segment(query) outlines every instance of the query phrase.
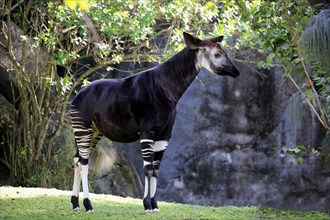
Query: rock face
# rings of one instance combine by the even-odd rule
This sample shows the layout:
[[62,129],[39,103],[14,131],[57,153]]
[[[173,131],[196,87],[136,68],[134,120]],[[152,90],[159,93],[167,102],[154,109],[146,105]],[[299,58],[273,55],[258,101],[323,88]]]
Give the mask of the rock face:
[[142,197],[143,193],[142,189],[142,185],[139,176],[136,171],[134,166],[132,164],[128,159],[126,147],[121,144],[117,143],[112,143],[104,137],[98,144],[97,148],[91,159],[90,163],[92,174],[90,178],[92,185],[92,191],[96,193],[102,193],[107,194],[118,195],[124,197]]
[[319,147],[323,135],[322,130],[313,115],[306,106],[302,106],[302,111],[303,120],[299,123],[292,120],[289,113],[288,102],[290,95],[294,91],[289,83],[282,78],[280,70],[274,69],[268,74],[266,79],[262,79],[254,73],[245,65],[238,65],[242,75],[236,79],[219,77],[203,72],[190,88],[182,99],[178,107],[179,112],[173,133],[173,137],[161,168],[161,173],[164,177],[161,182],[160,198],[166,200],[174,200],[178,202],[203,204],[208,205],[265,205],[288,209],[329,209],[330,194],[328,190],[330,182],[330,169],[313,156],[307,157],[303,164],[298,164],[296,158],[285,153],[287,148],[292,148],[298,145],[303,145],[308,148]]
[[[178,113],[171,140],[161,165],[158,193],[159,200],[208,205],[265,205],[278,208],[307,210],[318,209],[329,209],[330,193],[328,189],[330,182],[330,168],[314,156],[309,154],[305,156],[302,164],[298,163],[295,155],[287,155],[286,150],[302,144],[308,149],[320,147],[321,141],[325,134],[321,127],[307,106],[301,105],[301,120],[293,120],[289,99],[295,91],[290,83],[282,77],[281,70],[275,68],[265,73],[267,77],[263,79],[251,70],[248,66],[241,64],[236,64],[242,74],[237,78],[221,77],[202,71],[181,99],[177,107]],[[131,143],[123,147],[142,180],[142,157],[137,143]]]

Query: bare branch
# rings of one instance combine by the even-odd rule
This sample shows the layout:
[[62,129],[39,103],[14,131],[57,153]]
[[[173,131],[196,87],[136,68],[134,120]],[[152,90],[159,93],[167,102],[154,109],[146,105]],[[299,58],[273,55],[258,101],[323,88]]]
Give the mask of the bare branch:
[[304,99],[312,110],[318,119],[321,124],[328,130],[330,130],[330,128],[327,124],[322,118],[317,111],[310,101],[306,94],[302,91],[298,85],[292,77],[290,74],[289,76],[288,76],[291,81],[297,89],[300,92]]

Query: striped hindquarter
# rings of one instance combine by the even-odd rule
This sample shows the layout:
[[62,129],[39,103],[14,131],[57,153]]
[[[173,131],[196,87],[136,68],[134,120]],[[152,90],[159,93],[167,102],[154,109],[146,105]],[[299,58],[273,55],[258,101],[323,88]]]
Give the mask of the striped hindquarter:
[[[91,154],[93,153],[97,143],[101,139],[102,135],[98,130],[93,122],[89,125],[87,126],[82,117],[81,118],[81,113],[74,108],[72,108],[71,111],[71,121],[75,137],[78,153],[79,151],[79,156],[84,160],[88,160]],[[84,165],[84,161],[79,161],[82,162]]]

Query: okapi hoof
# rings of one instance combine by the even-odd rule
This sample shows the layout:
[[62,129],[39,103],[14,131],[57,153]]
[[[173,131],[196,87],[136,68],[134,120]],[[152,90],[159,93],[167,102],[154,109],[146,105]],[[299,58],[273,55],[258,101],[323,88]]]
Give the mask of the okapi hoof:
[[88,198],[86,198],[83,200],[83,204],[85,208],[87,213],[93,213],[94,211],[90,201]]
[[151,198],[151,203],[152,211],[155,212],[159,212],[160,211],[158,207],[157,202],[155,198]]
[[147,209],[143,212],[147,215],[150,215],[152,212],[152,210],[148,209]]
[[80,206],[76,207],[71,210],[76,211],[80,211]]
[[79,211],[80,209],[79,202],[79,198],[75,196],[72,196],[71,198],[71,202],[73,206],[73,211]]

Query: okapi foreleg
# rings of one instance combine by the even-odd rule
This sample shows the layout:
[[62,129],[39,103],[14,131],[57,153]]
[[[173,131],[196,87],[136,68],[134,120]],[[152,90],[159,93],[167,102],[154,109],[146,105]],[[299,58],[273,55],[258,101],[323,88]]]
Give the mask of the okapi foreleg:
[[165,151],[167,147],[168,143],[167,141],[157,141],[155,142],[154,151],[153,170],[150,183],[150,191],[151,203],[152,211],[159,211],[156,198],[157,184],[157,180],[159,173],[159,169],[162,158]]
[[145,179],[145,184],[143,201],[145,212],[146,214],[150,214],[152,210],[150,197],[150,187],[151,177],[153,173],[153,169],[154,149],[154,141],[152,140],[147,139],[143,139],[140,141],[141,145],[141,149],[143,158],[143,162]]

